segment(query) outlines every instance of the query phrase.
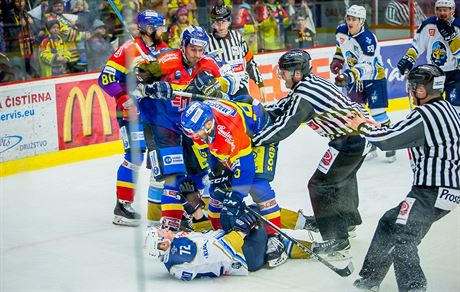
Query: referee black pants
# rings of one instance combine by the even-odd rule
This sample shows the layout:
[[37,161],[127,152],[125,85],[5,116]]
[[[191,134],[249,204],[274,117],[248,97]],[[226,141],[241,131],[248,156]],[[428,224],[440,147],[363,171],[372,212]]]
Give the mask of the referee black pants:
[[382,281],[393,263],[399,291],[404,292],[412,289],[423,288],[427,286],[426,278],[420,266],[420,260],[417,247],[429,230],[433,223],[450,212],[434,207],[438,191],[438,187],[429,187],[413,186],[406,199],[394,208],[386,212],[380,220],[371,243],[359,275],[379,285]]
[[362,155],[365,143],[364,139],[358,136],[352,136],[339,139],[328,144],[339,151],[326,173],[318,168],[308,182],[308,188],[311,202],[317,224],[323,240],[336,239],[343,239],[348,238],[348,226],[357,225],[363,223],[358,208],[359,202],[358,191],[358,187],[356,175],[364,160],[365,156]]

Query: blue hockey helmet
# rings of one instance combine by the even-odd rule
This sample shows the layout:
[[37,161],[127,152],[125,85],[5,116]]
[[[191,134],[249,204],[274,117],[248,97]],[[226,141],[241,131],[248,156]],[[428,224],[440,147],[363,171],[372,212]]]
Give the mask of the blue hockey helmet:
[[153,10],[145,10],[141,12],[140,12],[137,18],[137,22],[139,30],[144,33],[146,32],[148,26],[152,26],[155,32],[158,28],[163,27],[165,27],[166,23],[165,17],[160,13],[157,12]]
[[187,106],[181,116],[181,125],[182,127],[188,135],[192,135],[200,130],[205,130],[205,126],[206,122],[214,120],[214,118],[211,107],[207,104],[203,102],[199,101],[194,101]]
[[181,37],[181,48],[185,48],[186,46],[190,44],[198,46],[205,48],[208,46],[210,38],[209,37],[206,31],[202,27],[198,26],[190,25],[182,32]]

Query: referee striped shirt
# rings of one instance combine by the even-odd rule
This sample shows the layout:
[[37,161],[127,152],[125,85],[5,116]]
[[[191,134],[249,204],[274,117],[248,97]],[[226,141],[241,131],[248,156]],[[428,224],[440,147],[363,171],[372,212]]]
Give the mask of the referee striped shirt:
[[249,92],[249,77],[260,87],[264,86],[262,76],[259,71],[253,57],[253,54],[248,47],[247,43],[239,32],[230,29],[229,32],[224,38],[217,38],[213,33],[210,37],[210,42],[207,48],[208,52],[214,52],[218,51],[218,55],[225,63],[229,64],[236,76],[242,79],[241,80],[240,88],[245,87]]
[[355,132],[345,125],[346,115],[353,112],[360,112],[367,117],[369,116],[364,107],[352,101],[346,96],[334,85],[328,81],[311,73],[303,80],[297,83],[286,97],[273,104],[266,106],[266,110],[272,118],[272,124],[266,127],[252,138],[255,145],[268,144],[281,141],[290,135],[304,122],[321,136],[326,137],[332,140]]
[[460,119],[457,112],[449,102],[438,98],[414,109],[405,119],[390,126],[381,128],[376,128],[367,124],[362,125],[358,130],[365,135],[367,140],[383,150],[409,148],[412,169],[414,173],[414,180],[413,184],[419,186],[432,186],[456,188],[460,188]]

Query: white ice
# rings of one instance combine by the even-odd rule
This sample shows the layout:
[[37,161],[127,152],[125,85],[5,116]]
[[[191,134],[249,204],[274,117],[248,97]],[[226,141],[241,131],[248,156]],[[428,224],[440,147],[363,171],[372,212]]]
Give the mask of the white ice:
[[[56,291],[201,291],[356,291],[352,285],[358,274],[378,220],[384,212],[398,204],[410,189],[412,178],[406,149],[397,152],[397,161],[392,164],[385,163],[381,152],[376,160],[366,162],[358,174],[360,193],[360,210],[364,222],[357,230],[357,237],[351,240],[355,272],[347,278],[342,278],[318,262],[306,260],[291,260],[277,269],[265,269],[252,273],[247,277],[224,277],[216,279],[200,279],[189,282],[182,282],[169,276],[162,264],[144,258],[142,254],[143,228],[116,227],[111,223],[115,198],[116,170],[123,157],[118,155],[20,174],[1,179],[0,189],[1,197],[1,243],[0,292],[39,291],[47,292]],[[311,209],[306,184],[326,148],[326,142],[306,127],[302,127],[280,145],[277,174],[273,184],[280,204],[285,207],[296,210],[300,208],[311,214]],[[428,291],[460,291],[460,232],[460,212],[456,210],[434,224],[419,247],[422,266],[428,280]],[[140,186],[136,201],[137,207],[145,214],[148,171],[144,169],[140,176]],[[381,286],[381,291],[398,291],[392,268]],[[296,231],[295,236],[306,238],[306,232]],[[346,266],[346,262],[333,262],[340,267]],[[392,117],[401,118],[404,113],[395,113]]]

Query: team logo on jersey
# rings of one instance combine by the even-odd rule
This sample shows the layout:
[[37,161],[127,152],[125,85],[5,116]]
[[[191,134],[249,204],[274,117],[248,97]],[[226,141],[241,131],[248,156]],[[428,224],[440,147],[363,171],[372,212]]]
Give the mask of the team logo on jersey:
[[346,55],[347,62],[349,66],[349,67],[353,67],[357,64],[358,60],[358,59],[355,54],[354,54],[350,51],[346,51],[345,55]]
[[232,49],[232,54],[235,56],[239,55],[241,50],[240,49],[238,46],[232,46],[231,51]]
[[339,39],[339,43],[342,45],[345,41],[345,39],[341,37]]
[[240,269],[242,265],[240,262],[233,262],[231,266],[232,268],[233,269]]
[[447,61],[447,50],[445,44],[439,41],[435,41],[437,42],[434,42],[432,48],[431,59],[432,63],[438,66],[443,66]]
[[435,34],[435,29],[429,29],[428,31],[429,35],[433,37]]
[[178,80],[180,79],[182,74],[181,74],[180,70],[177,70],[174,75],[174,77],[177,81]]

